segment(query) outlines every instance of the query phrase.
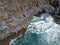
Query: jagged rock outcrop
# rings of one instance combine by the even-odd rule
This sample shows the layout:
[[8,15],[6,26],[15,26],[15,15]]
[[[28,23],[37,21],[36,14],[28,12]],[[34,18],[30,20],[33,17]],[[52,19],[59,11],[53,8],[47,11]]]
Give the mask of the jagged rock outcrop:
[[[48,13],[54,13],[54,14],[59,14],[60,13],[60,3],[59,4],[60,0],[0,0],[0,40],[7,38],[8,36],[12,35],[13,33],[17,33],[18,31],[20,31],[21,28],[26,28],[30,22],[31,19],[32,19],[33,15],[37,14],[40,11],[40,12],[44,12],[44,11]],[[59,17],[60,18],[58,15],[57,17]],[[43,10],[45,10],[43,11]],[[57,3],[58,3],[58,4]],[[55,17],[56,17],[56,16]]]

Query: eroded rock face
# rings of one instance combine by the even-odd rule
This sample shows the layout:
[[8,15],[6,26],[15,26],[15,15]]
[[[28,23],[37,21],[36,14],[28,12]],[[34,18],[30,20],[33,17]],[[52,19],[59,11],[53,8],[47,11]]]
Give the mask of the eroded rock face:
[[[30,22],[31,18],[32,20],[33,15],[34,15],[38,13],[38,11],[43,12],[44,9],[46,11],[44,12],[50,13],[54,12],[55,15],[55,11],[56,13],[58,9],[59,9],[58,14],[60,11],[59,5],[60,5],[59,3],[57,7],[59,8],[54,8],[56,7],[56,6],[52,4],[56,4],[52,2],[54,2],[54,0],[0,0],[0,40],[5,38],[11,35],[13,32],[16,33],[22,28],[26,28]],[[60,0],[57,1],[60,2]],[[55,0],[55,1],[56,1],[57,0]]]

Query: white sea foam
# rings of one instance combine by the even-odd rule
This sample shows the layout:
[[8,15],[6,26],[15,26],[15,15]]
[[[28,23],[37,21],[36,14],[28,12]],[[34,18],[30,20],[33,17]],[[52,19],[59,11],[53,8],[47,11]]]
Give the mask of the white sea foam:
[[14,41],[18,40],[16,39],[11,39],[10,43],[8,44],[10,45],[14,43]]
[[[45,37],[44,38],[49,43],[47,45],[52,45],[52,44],[55,45],[56,43],[54,44],[54,41],[57,41],[57,44],[60,44],[60,41],[57,38],[59,36],[58,33],[60,33],[60,25],[59,25],[54,22],[54,18],[48,14],[45,13],[45,14],[42,14],[41,17],[33,17],[33,18],[30,24],[28,27],[26,31],[25,34],[27,34],[27,33],[30,34],[29,32],[34,33],[38,35],[42,33],[42,34],[45,33]],[[10,42],[10,45],[13,43],[15,40],[14,41],[13,40]],[[43,43],[47,43],[43,41],[43,39],[41,39],[41,40]],[[39,41],[40,39],[38,36],[37,39]],[[44,36],[44,35],[41,35]],[[31,39],[31,38],[29,37]],[[45,37],[47,37],[45,38]],[[47,35],[47,36],[46,36]],[[26,40],[26,39],[25,39]],[[40,43],[40,42],[39,42]]]
[[8,44],[11,45],[14,43],[15,45],[14,40],[15,42],[18,38],[22,37],[22,34],[19,34],[21,35],[15,38],[16,39],[11,39],[10,43]]
[[[48,14],[44,15],[43,13],[41,16],[42,17],[36,17],[36,19],[34,19],[35,17],[33,19],[31,19],[37,22],[34,22],[32,21],[28,27],[27,32],[30,31],[30,32],[38,34],[44,32],[44,31],[47,32],[49,31],[46,29],[49,29],[55,26],[55,27],[58,26],[55,22],[54,24],[54,20],[53,17]],[[37,20],[39,20],[40,18],[40,21],[36,21]],[[48,15],[48,16],[47,17],[47,15]],[[31,27],[31,28],[30,29],[30,27]]]

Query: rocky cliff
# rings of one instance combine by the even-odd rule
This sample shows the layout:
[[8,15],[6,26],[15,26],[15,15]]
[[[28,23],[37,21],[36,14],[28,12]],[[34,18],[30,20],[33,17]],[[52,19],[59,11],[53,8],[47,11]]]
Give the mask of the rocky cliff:
[[54,16],[56,20],[55,21],[57,21],[58,23],[60,23],[59,21],[60,21],[60,20],[57,21],[57,19],[60,19],[59,15],[60,16],[59,12],[60,13],[60,0],[0,0],[0,40],[4,39],[10,36],[11,35],[16,33],[17,35],[18,31],[20,31],[20,29],[25,28],[28,26],[29,23],[30,23],[30,21],[32,19],[33,15],[37,14],[38,12],[43,13],[46,12],[46,13],[49,13],[52,14],[52,16]]

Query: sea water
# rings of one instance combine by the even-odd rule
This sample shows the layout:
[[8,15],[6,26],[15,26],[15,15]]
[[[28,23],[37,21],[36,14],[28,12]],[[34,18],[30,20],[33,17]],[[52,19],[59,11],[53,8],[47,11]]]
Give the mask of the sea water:
[[13,45],[60,45],[60,25],[59,25],[54,22],[54,18],[49,14],[45,13],[43,14],[40,15],[42,16],[38,17],[33,16],[33,20],[32,18],[31,22],[27,28],[27,29],[24,36],[20,38],[16,39],[18,40],[12,41],[8,44]]

